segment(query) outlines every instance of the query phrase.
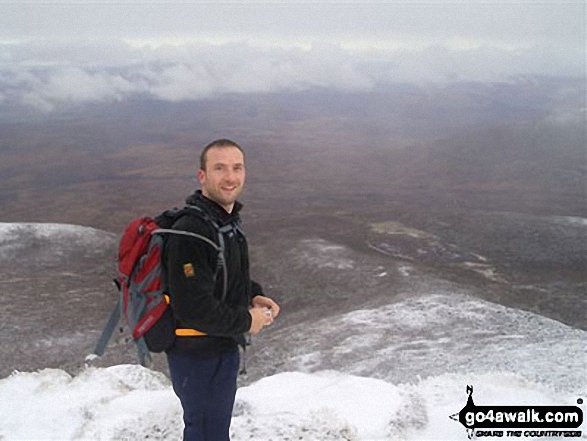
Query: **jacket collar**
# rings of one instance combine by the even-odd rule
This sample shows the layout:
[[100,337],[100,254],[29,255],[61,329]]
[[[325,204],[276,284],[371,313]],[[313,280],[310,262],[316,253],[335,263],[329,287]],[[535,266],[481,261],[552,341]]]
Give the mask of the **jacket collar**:
[[239,220],[239,213],[243,206],[240,202],[236,201],[235,202],[232,212],[228,213],[221,205],[203,195],[201,190],[197,190],[194,194],[190,195],[186,200],[186,204],[191,205],[195,205],[207,211],[219,224],[224,225]]

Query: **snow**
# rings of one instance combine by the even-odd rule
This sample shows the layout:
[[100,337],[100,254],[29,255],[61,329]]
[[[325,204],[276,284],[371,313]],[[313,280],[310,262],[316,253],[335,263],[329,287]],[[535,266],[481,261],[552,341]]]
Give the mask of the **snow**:
[[413,269],[411,266],[407,265],[403,265],[399,267],[398,270],[402,276],[407,277],[409,277]]
[[552,216],[551,219],[556,223],[571,225],[576,226],[587,226],[587,218],[572,216]]
[[[261,354],[264,360],[276,361],[290,371],[268,376],[238,390],[231,433],[233,441],[257,440],[294,441],[467,440],[464,427],[448,417],[463,409],[467,399],[466,386],[473,385],[476,405],[574,405],[587,395],[585,370],[587,333],[537,315],[453,293],[416,297],[375,309],[358,310],[337,317],[289,328],[289,343],[293,350],[283,361],[270,352]],[[0,440],[46,439],[117,440],[123,439],[180,440],[182,431],[182,410],[167,378],[162,374],[133,364],[105,368],[87,368],[74,378],[63,370],[45,369],[35,373],[18,372],[0,381]]]
[[93,244],[96,240],[103,236],[104,232],[93,228],[76,225],[51,223],[6,223],[2,222],[0,225],[0,243],[5,242],[11,239],[13,235],[22,232],[32,233],[37,238],[53,239],[57,240],[64,237],[75,237],[85,241],[89,245]]
[[343,270],[353,269],[355,266],[355,262],[350,256],[349,250],[344,246],[332,243],[323,239],[306,239],[301,241],[302,248],[299,252],[298,260],[304,262],[317,268],[329,268]]
[[0,222],[0,258],[13,258],[18,252],[34,246],[37,254],[45,253],[46,257],[66,255],[72,251],[72,247],[91,250],[99,250],[115,242],[116,236],[110,233],[89,227],[68,224],[46,223],[10,223]]
[[254,384],[239,391],[238,400],[244,402],[250,414],[257,418],[269,419],[276,414],[286,415],[292,425],[313,415],[330,415],[330,419],[349,428],[361,439],[378,439],[386,436],[390,416],[397,407],[400,398],[398,388],[379,380],[345,375],[335,372],[311,374],[292,372],[277,375],[263,379]]
[[284,330],[273,330],[271,336],[276,341],[288,341],[289,351],[277,351],[271,347],[259,348],[257,359],[283,370],[283,366],[292,371],[315,372],[321,370],[335,369],[350,374],[381,379],[393,383],[410,383],[419,377],[438,376],[445,373],[468,374],[484,374],[488,372],[515,372],[528,380],[559,391],[587,395],[585,368],[587,364],[587,332],[563,324],[536,314],[485,301],[468,295],[439,292],[435,294],[415,296],[373,309],[356,310],[345,314],[291,326]]
[[169,413],[176,419],[181,410],[175,402],[175,397],[165,376],[138,366],[124,365],[101,369],[87,369],[75,378],[63,371],[55,369],[46,369],[36,373],[16,373],[0,382],[0,439],[16,440],[27,439],[117,439],[130,427],[138,425],[139,421],[151,418],[157,419]]
[[[288,328],[291,350],[282,361],[274,354],[260,352],[265,360],[279,363],[289,371],[271,375],[238,390],[231,433],[233,441],[257,440],[292,441],[467,440],[464,427],[448,417],[463,409],[467,399],[466,386],[473,385],[476,405],[574,405],[587,394],[585,371],[587,333],[534,314],[452,293],[414,297],[375,309],[364,309],[303,325],[304,329]],[[38,372],[18,372],[0,381],[0,440],[46,439],[107,440],[129,439],[180,440],[182,432],[182,410],[168,379],[162,374],[133,364],[104,368],[88,367],[75,377],[56,369],[45,369]]]
[[[287,341],[290,350],[279,354],[270,346],[259,349],[257,359],[281,368],[277,372],[238,390],[231,433],[232,440],[293,441],[467,440],[464,426],[448,418],[463,408],[467,400],[466,385],[473,385],[475,404],[483,405],[576,405],[578,399],[587,397],[587,333],[535,314],[489,302],[467,295],[428,289],[426,293],[412,293],[392,303],[373,309],[362,309],[273,331],[270,337],[280,342]],[[37,372],[16,372],[0,381],[0,440],[180,440],[182,433],[182,410],[166,375],[136,365],[121,365],[105,368],[89,367],[74,376],[60,369],[44,369]],[[0,255],[10,256],[23,245],[22,236],[51,243],[46,252],[48,256],[70,250],[58,248],[64,243],[84,247],[100,241],[113,241],[114,237],[89,228],[54,224],[0,224]],[[303,261],[334,270],[356,269],[360,264],[345,247],[315,239],[301,242]],[[82,338],[83,334],[72,334],[60,340],[39,339],[36,349],[54,344],[71,344]],[[402,275],[409,276],[413,268],[405,264],[398,269]],[[564,219],[574,224],[584,225],[583,218]],[[375,274],[383,278],[387,274],[380,266]]]
[[[463,375],[447,374],[423,380],[416,384],[393,384],[377,379],[355,376],[332,371],[312,373],[287,372],[264,378],[238,390],[231,433],[233,441],[250,440],[351,440],[355,441],[404,440],[466,440],[465,428],[448,417],[464,408],[466,401],[466,385],[473,384],[475,403],[481,405],[574,405],[577,396],[558,394],[541,384],[532,383],[512,373],[495,373],[479,375]],[[0,440],[45,439],[111,440],[130,439],[179,440],[182,432],[182,410],[168,380],[163,374],[135,365],[121,365],[107,368],[88,368],[74,378],[62,370],[48,369],[33,373],[16,373],[0,381]]]

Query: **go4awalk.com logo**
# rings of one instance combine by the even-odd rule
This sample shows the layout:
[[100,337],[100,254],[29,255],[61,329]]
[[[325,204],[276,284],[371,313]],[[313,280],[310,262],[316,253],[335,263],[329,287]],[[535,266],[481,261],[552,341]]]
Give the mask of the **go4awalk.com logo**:
[[[553,438],[579,438],[583,435],[581,430],[577,430],[583,424],[583,410],[577,406],[476,406],[473,401],[473,386],[467,386],[467,392],[468,396],[467,403],[460,412],[450,416],[450,418],[461,423],[467,430],[468,438],[495,437]],[[581,398],[576,401],[578,405],[584,404]]]

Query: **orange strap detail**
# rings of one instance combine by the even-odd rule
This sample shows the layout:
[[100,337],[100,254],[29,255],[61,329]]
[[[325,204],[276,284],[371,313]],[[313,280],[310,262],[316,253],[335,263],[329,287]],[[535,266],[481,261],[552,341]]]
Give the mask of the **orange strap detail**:
[[[183,337],[204,336],[208,334],[192,329],[186,329],[180,328],[182,329],[176,329],[175,331],[175,335],[178,336]],[[170,298],[166,293],[165,295],[165,299],[168,304],[170,303]]]
[[204,336],[208,334],[192,329],[176,329],[175,332],[176,336],[185,337]]

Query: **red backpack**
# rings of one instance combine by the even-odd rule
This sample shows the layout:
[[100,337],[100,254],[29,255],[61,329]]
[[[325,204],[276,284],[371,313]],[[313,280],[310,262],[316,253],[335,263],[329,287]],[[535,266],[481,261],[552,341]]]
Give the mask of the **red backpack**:
[[[140,363],[145,366],[151,362],[150,352],[163,352],[171,347],[175,338],[175,321],[167,293],[167,287],[161,258],[166,234],[177,234],[196,238],[210,244],[218,252],[218,262],[216,274],[222,269],[224,281],[223,301],[226,294],[227,284],[226,264],[224,258],[224,244],[222,232],[218,225],[198,207],[188,205],[187,208],[167,210],[156,218],[144,217],[135,219],[126,226],[119,243],[118,258],[118,276],[114,281],[120,293],[118,302],[111,315],[94,350],[96,356],[102,355],[122,315],[129,327],[133,339],[137,345]],[[203,236],[194,233],[171,229],[176,220],[188,213],[193,213],[212,223],[218,233],[218,244]]]

